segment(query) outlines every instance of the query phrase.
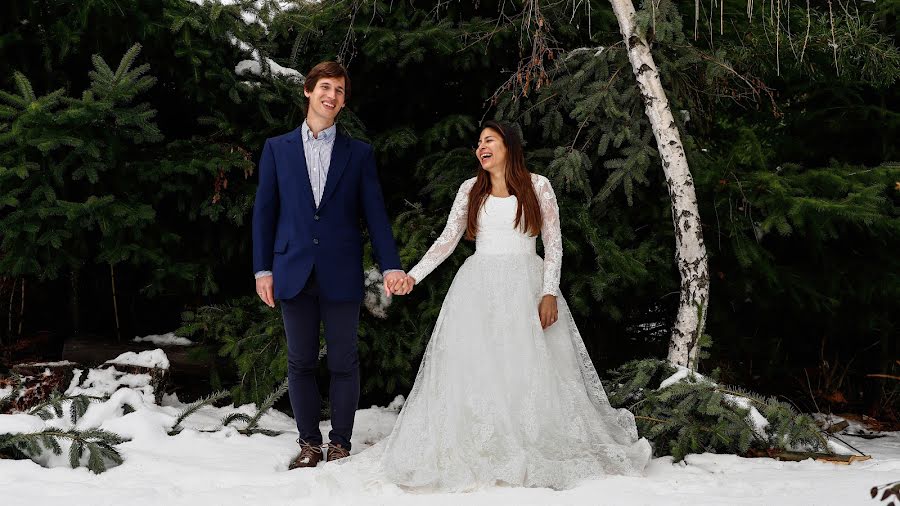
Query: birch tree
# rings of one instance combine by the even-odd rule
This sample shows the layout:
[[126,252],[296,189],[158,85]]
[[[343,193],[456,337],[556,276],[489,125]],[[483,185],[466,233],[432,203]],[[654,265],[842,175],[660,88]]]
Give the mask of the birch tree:
[[669,344],[668,359],[671,363],[696,369],[699,352],[699,339],[702,334],[709,300],[709,273],[707,252],[705,247],[693,179],[689,169],[682,142],[647,41],[637,30],[634,7],[631,0],[610,0],[626,45],[628,57],[644,102],[645,112],[652,128],[660,156],[671,201],[672,216],[676,241],[676,263],[681,278],[680,301]]

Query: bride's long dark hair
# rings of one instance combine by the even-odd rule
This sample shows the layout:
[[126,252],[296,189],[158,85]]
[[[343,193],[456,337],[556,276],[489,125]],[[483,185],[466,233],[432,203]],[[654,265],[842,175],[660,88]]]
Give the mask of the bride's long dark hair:
[[[509,194],[517,196],[518,206],[514,226],[524,231],[530,235],[536,236],[540,233],[542,226],[541,210],[531,180],[531,175],[526,168],[522,141],[517,131],[509,125],[492,120],[483,123],[482,130],[489,129],[495,132],[499,135],[507,150],[505,178]],[[474,240],[478,229],[478,213],[491,191],[491,181],[490,174],[479,166],[476,180],[469,194],[467,225],[465,237],[470,240]]]

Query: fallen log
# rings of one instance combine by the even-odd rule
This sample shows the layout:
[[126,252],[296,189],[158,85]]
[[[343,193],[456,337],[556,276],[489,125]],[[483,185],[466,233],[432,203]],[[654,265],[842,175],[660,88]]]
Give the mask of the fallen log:
[[816,452],[799,452],[773,449],[765,450],[751,449],[746,456],[751,457],[766,457],[784,461],[801,461],[811,459],[822,462],[827,462],[844,465],[848,465],[854,462],[865,461],[871,459],[871,455],[841,455]]

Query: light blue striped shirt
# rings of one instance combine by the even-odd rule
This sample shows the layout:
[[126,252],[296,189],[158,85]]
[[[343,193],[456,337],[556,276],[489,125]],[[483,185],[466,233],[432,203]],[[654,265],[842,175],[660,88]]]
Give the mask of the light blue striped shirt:
[[323,130],[316,137],[313,133],[305,120],[301,127],[301,134],[309,179],[316,206],[320,205],[326,182],[335,140],[336,128],[335,124]]

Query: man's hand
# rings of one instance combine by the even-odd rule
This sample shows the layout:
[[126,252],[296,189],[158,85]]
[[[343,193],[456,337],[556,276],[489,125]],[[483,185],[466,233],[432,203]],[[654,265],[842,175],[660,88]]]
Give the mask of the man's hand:
[[406,276],[403,272],[397,271],[393,271],[384,275],[384,285],[385,293],[387,296],[398,293],[397,290],[401,287]]
[[540,302],[538,310],[542,328],[545,329],[555,323],[558,318],[557,300],[555,296],[547,294],[543,296]]
[[274,308],[274,300],[273,277],[272,275],[268,275],[256,279],[256,291],[261,300],[267,305]]

